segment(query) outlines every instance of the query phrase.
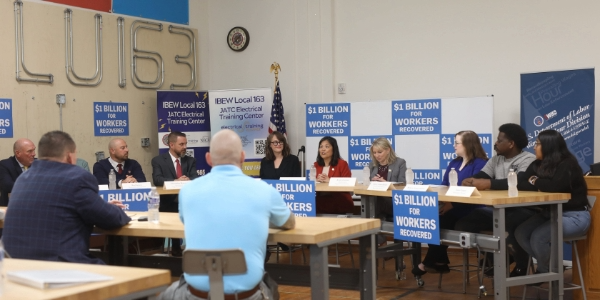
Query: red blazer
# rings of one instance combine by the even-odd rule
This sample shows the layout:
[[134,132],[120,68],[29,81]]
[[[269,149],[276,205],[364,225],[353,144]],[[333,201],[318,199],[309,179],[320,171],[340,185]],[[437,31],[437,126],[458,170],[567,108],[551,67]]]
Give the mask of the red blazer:
[[[338,158],[338,162],[337,166],[330,166],[328,177],[352,177],[352,175],[347,162],[345,160],[339,159]],[[314,166],[315,166],[317,175],[322,174],[323,170],[323,166],[318,165],[317,161],[316,163],[315,161]]]
[[[350,193],[343,192],[325,193],[318,192],[316,196],[316,209],[318,214],[341,214],[352,213],[354,206]],[[347,162],[339,158],[337,166],[330,166],[328,177],[352,177],[352,175]],[[314,165],[317,171],[317,175],[323,173],[323,167],[319,165],[315,162]]]

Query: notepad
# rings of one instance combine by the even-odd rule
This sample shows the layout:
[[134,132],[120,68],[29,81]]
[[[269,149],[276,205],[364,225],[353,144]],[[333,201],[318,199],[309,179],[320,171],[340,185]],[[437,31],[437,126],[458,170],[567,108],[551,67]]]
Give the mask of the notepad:
[[46,270],[35,270],[21,271],[7,272],[7,279],[11,281],[41,289],[58,288],[93,282],[105,281],[112,280],[112,277],[79,270],[55,270],[50,269]]

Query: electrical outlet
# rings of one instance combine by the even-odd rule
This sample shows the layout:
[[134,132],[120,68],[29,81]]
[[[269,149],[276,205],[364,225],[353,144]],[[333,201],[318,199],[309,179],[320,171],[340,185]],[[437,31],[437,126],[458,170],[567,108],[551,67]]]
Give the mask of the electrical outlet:
[[141,138],[141,146],[144,147],[148,147],[150,146],[150,142],[149,138]]
[[470,248],[471,246],[471,234],[469,233],[460,233],[460,243],[462,248]]
[[345,94],[346,92],[346,84],[344,83],[338,83],[338,94]]
[[56,103],[59,104],[65,104],[66,100],[65,94],[56,94]]

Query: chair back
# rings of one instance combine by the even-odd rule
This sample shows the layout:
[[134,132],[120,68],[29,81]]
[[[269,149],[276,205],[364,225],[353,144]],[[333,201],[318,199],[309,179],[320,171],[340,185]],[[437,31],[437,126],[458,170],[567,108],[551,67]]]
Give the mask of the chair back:
[[587,196],[589,207],[590,212],[591,210],[592,209],[594,205],[596,200],[596,196],[588,195]]
[[191,275],[208,275],[210,287],[209,295],[211,300],[224,300],[224,292],[223,275],[230,275],[243,274],[247,272],[247,268],[244,254],[241,249],[204,250],[190,249],[186,249],[183,253],[182,263],[184,272]]

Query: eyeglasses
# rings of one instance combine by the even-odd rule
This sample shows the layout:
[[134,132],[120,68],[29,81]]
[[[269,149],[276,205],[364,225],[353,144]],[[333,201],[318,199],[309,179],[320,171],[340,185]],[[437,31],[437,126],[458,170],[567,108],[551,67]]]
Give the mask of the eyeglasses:
[[459,145],[463,143],[460,142],[454,142],[454,145]]
[[278,141],[274,141],[276,142],[271,142],[272,145],[276,146],[280,145],[284,145],[284,142]]
[[537,141],[534,143],[534,147],[540,146],[541,144],[541,142]]

